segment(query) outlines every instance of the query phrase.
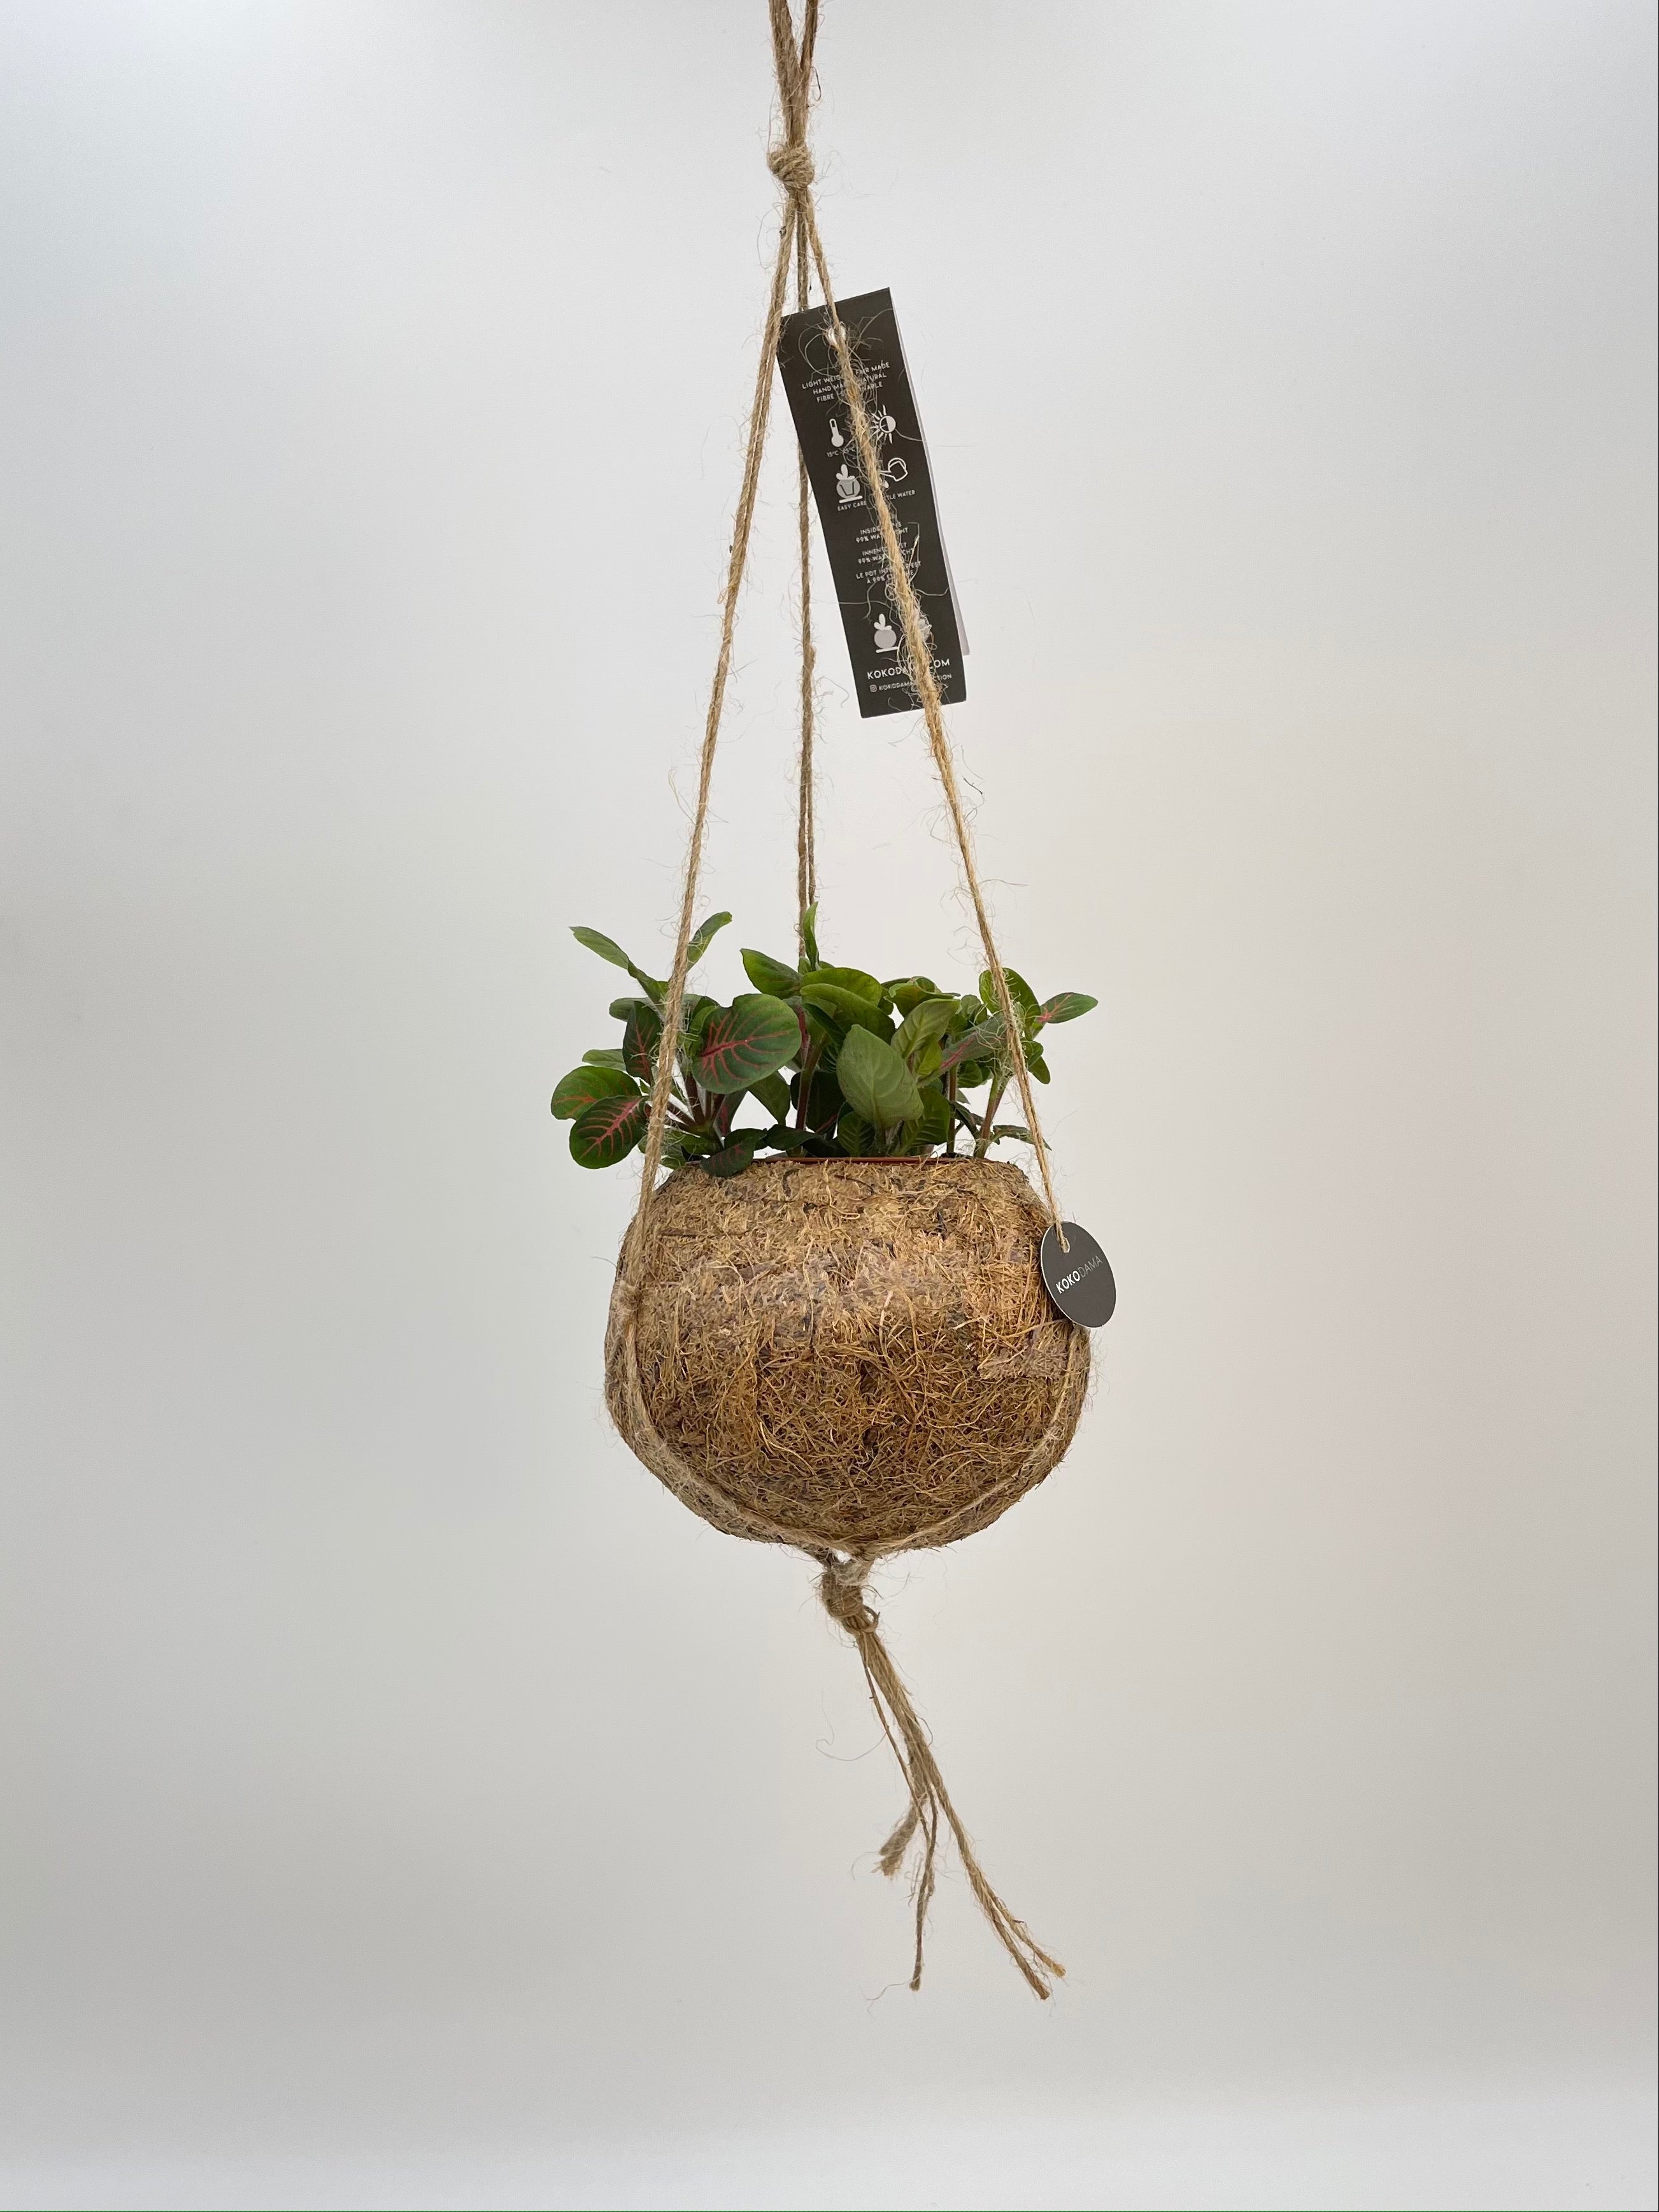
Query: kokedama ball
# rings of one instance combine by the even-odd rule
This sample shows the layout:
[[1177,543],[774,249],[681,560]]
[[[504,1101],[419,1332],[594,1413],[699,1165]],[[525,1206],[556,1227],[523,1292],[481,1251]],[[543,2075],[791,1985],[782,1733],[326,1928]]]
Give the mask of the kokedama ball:
[[648,1210],[633,1284],[620,1267],[607,1340],[607,1400],[619,1430],[637,1455],[692,1510],[729,1534],[872,1553],[947,1543],[988,1525],[1053,1468],[1072,1440],[1088,1384],[1089,1337],[1050,1304],[1036,1264],[1046,1216],[1025,1176],[1010,1163],[947,1157],[884,1160],[765,1159],[728,1180],[684,1169],[664,1183]]

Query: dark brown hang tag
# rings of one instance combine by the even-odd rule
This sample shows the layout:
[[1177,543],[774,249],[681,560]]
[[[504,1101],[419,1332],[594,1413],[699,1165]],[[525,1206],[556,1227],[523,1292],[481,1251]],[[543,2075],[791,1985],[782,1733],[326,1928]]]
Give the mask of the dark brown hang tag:
[[[827,309],[820,307],[784,319],[779,345],[779,366],[817,504],[848,642],[860,712],[865,717],[915,711],[921,703],[905,659],[899,614],[892,601],[886,557],[848,410]],[[928,460],[889,291],[884,289],[836,303],[848,337],[877,448],[886,496],[933,647],[933,670],[943,702],[965,700],[963,637],[940,532]]]
[[1062,1249],[1060,1235],[1052,1224],[1043,1234],[1038,1258],[1045,1285],[1054,1304],[1070,1320],[1091,1329],[1103,1326],[1112,1317],[1116,1300],[1115,1281],[1103,1250],[1090,1234],[1072,1222],[1061,1224],[1067,1249]]

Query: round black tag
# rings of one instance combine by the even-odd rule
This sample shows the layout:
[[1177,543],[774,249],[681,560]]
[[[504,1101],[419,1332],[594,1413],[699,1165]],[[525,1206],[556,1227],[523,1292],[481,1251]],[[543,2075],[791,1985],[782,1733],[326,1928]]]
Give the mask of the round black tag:
[[1101,1247],[1090,1234],[1072,1222],[1062,1224],[1068,1250],[1062,1249],[1058,1231],[1051,1225],[1042,1236],[1038,1260],[1045,1285],[1054,1303],[1068,1319],[1090,1329],[1102,1326],[1112,1317],[1117,1295],[1112,1270]]

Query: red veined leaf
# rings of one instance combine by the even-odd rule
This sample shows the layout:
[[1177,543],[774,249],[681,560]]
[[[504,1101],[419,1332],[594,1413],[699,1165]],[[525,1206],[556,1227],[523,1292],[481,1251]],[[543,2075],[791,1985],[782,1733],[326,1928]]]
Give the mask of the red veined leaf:
[[585,1064],[562,1078],[552,1095],[551,1111],[555,1118],[572,1120],[597,1101],[607,1097],[639,1097],[638,1085],[622,1071],[601,1065]]
[[630,1152],[644,1136],[648,1117],[647,1101],[630,1086],[631,1095],[601,1097],[583,1110],[576,1118],[571,1131],[570,1149],[574,1158],[586,1168],[602,1168],[616,1164]]
[[623,1067],[629,1075],[648,1084],[654,1079],[656,1047],[661,1033],[661,1018],[655,1009],[642,1002],[636,1002],[628,1016],[622,1048]]
[[744,995],[731,1006],[717,1009],[704,1025],[693,1063],[695,1080],[703,1090],[724,1096],[741,1092],[761,1078],[777,1070],[798,1053],[800,1029],[794,1012],[782,1001],[766,994]]
[[1087,994],[1075,992],[1065,992],[1055,994],[1043,1003],[1038,1011],[1040,1024],[1060,1023],[1077,1018],[1097,1006],[1098,1000]]

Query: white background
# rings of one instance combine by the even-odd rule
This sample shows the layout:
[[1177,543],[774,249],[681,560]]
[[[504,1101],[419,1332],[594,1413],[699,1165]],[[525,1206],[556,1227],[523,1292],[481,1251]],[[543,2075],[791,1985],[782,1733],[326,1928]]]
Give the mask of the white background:
[[[817,133],[823,217],[841,289],[896,292],[974,648],[955,731],[1007,955],[1041,991],[1085,989],[1103,1009],[1055,1038],[1045,1097],[1068,1208],[1103,1237],[1121,1285],[1103,1385],[1065,1466],[994,1530],[884,1577],[886,1622],[993,1877],[1073,1972],[1052,2006],[1031,1999],[949,1878],[927,1981],[908,1994],[906,1905],[872,1869],[898,1787],[850,1654],[817,1609],[804,1561],[716,1537],[659,1489],[607,1430],[599,1340],[632,1171],[585,1175],[545,1110],[554,1079],[605,1040],[611,975],[573,944],[587,922],[660,967],[667,942],[775,198],[764,163],[770,68],[759,1],[11,0],[0,17],[6,1192],[0,2185],[13,2205],[1621,2206],[1650,2203],[1651,9],[1632,0],[1164,0],[1164,5],[828,0]],[[825,638],[824,936],[831,957],[966,980],[977,970],[918,730],[859,721]],[[712,981],[738,982],[735,945],[788,949],[791,456],[779,443],[759,532],[718,789],[706,902],[736,909]]]

